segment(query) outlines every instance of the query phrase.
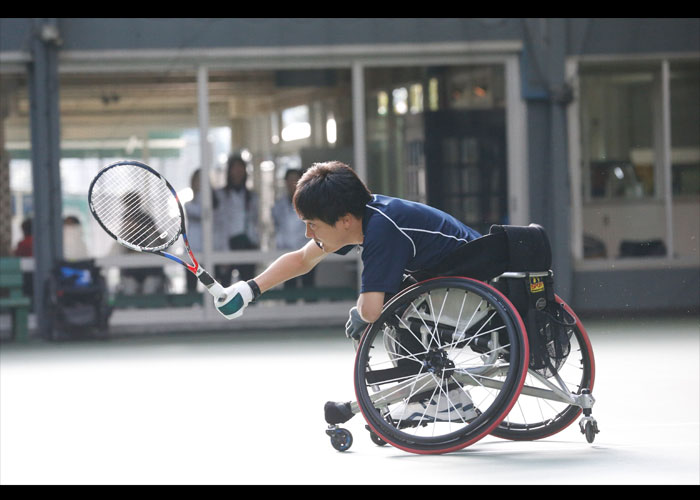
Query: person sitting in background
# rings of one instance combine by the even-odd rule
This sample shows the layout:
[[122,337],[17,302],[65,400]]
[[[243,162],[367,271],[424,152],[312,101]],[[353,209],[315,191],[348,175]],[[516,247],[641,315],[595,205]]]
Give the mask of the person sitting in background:
[[32,223],[32,218],[27,218],[22,222],[21,227],[23,234],[23,239],[18,243],[14,253],[15,256],[20,257],[29,257],[33,256],[33,246]]
[[[20,257],[33,257],[33,245],[32,222],[32,218],[27,218],[22,222],[21,227],[23,234],[23,239],[18,243],[14,253],[15,256]],[[33,296],[33,272],[23,272],[23,294],[29,297]]]
[[83,239],[82,227],[78,218],[74,216],[68,216],[64,218],[63,227],[63,259],[69,261],[76,261],[88,259],[88,254],[86,245]]

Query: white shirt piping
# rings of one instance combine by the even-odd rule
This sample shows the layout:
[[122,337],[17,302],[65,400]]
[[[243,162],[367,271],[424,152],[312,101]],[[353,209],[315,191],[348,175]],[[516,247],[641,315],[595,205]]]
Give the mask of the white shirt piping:
[[411,228],[402,228],[406,231],[414,231],[423,232],[427,233],[440,235],[444,237],[451,238],[455,240],[467,243],[469,241],[468,240],[451,235],[445,234],[438,231],[431,231],[423,229]]
[[416,248],[415,244],[408,234],[406,234],[404,230],[397,225],[390,217],[378,209],[369,205],[365,205],[369,208],[370,208],[374,210],[383,216],[393,224],[410,242],[412,246],[413,250],[413,257],[417,256],[416,255]]
[[[427,233],[440,235],[444,237],[451,238],[455,240],[467,243],[468,240],[451,235],[444,234],[438,231],[431,231],[423,229],[411,228],[403,228],[398,226],[390,217],[380,210],[367,204],[367,207],[374,210],[389,220],[402,234],[408,238],[411,243],[413,250],[413,257],[415,257],[417,252],[415,244],[413,240],[405,231],[414,231]],[[376,199],[373,195],[373,200],[377,200]]]

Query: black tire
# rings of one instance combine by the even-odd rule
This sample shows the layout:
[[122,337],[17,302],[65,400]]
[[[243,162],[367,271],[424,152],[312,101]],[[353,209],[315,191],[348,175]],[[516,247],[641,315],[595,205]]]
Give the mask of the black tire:
[[332,446],[338,451],[343,452],[350,448],[353,442],[353,438],[351,433],[348,430],[341,428],[335,430],[330,434],[331,442]]
[[[508,413],[518,396],[526,374],[529,355],[527,339],[522,321],[512,304],[496,289],[485,283],[467,278],[456,277],[431,279],[411,286],[387,303],[379,319],[366,329],[357,350],[354,379],[358,405],[371,429],[381,440],[405,451],[422,454],[436,454],[450,452],[469,446],[490,433]],[[416,404],[425,409],[421,413],[408,414]],[[439,419],[427,417],[429,410],[434,410]]]
[[590,421],[585,424],[585,433],[586,439],[588,443],[593,443],[596,435],[597,431],[594,425],[593,425]]
[[[512,410],[493,432],[494,436],[511,440],[537,440],[559,433],[577,420],[583,409],[577,406],[555,401],[547,400],[526,394],[528,387],[545,388],[542,383],[529,374],[526,379],[524,388]],[[585,389],[592,391],[595,377],[595,361],[589,337],[580,320],[569,306],[560,297],[556,296],[557,301],[575,321],[570,332],[571,351],[565,363],[559,371],[559,375],[572,393],[579,394]]]

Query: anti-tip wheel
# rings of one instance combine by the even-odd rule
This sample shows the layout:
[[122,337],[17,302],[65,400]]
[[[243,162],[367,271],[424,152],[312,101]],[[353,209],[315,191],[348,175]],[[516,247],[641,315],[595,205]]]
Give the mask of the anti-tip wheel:
[[381,438],[367,425],[365,427],[369,432],[371,441],[378,446],[384,446],[388,443]]

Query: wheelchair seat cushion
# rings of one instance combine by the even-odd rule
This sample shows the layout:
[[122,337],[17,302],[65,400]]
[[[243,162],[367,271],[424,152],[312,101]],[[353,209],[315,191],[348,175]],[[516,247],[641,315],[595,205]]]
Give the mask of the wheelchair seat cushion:
[[509,257],[508,271],[521,272],[533,272],[546,271],[550,269],[552,260],[551,248],[547,234],[542,226],[534,224],[527,226],[492,225],[490,229],[490,234],[506,233]]

